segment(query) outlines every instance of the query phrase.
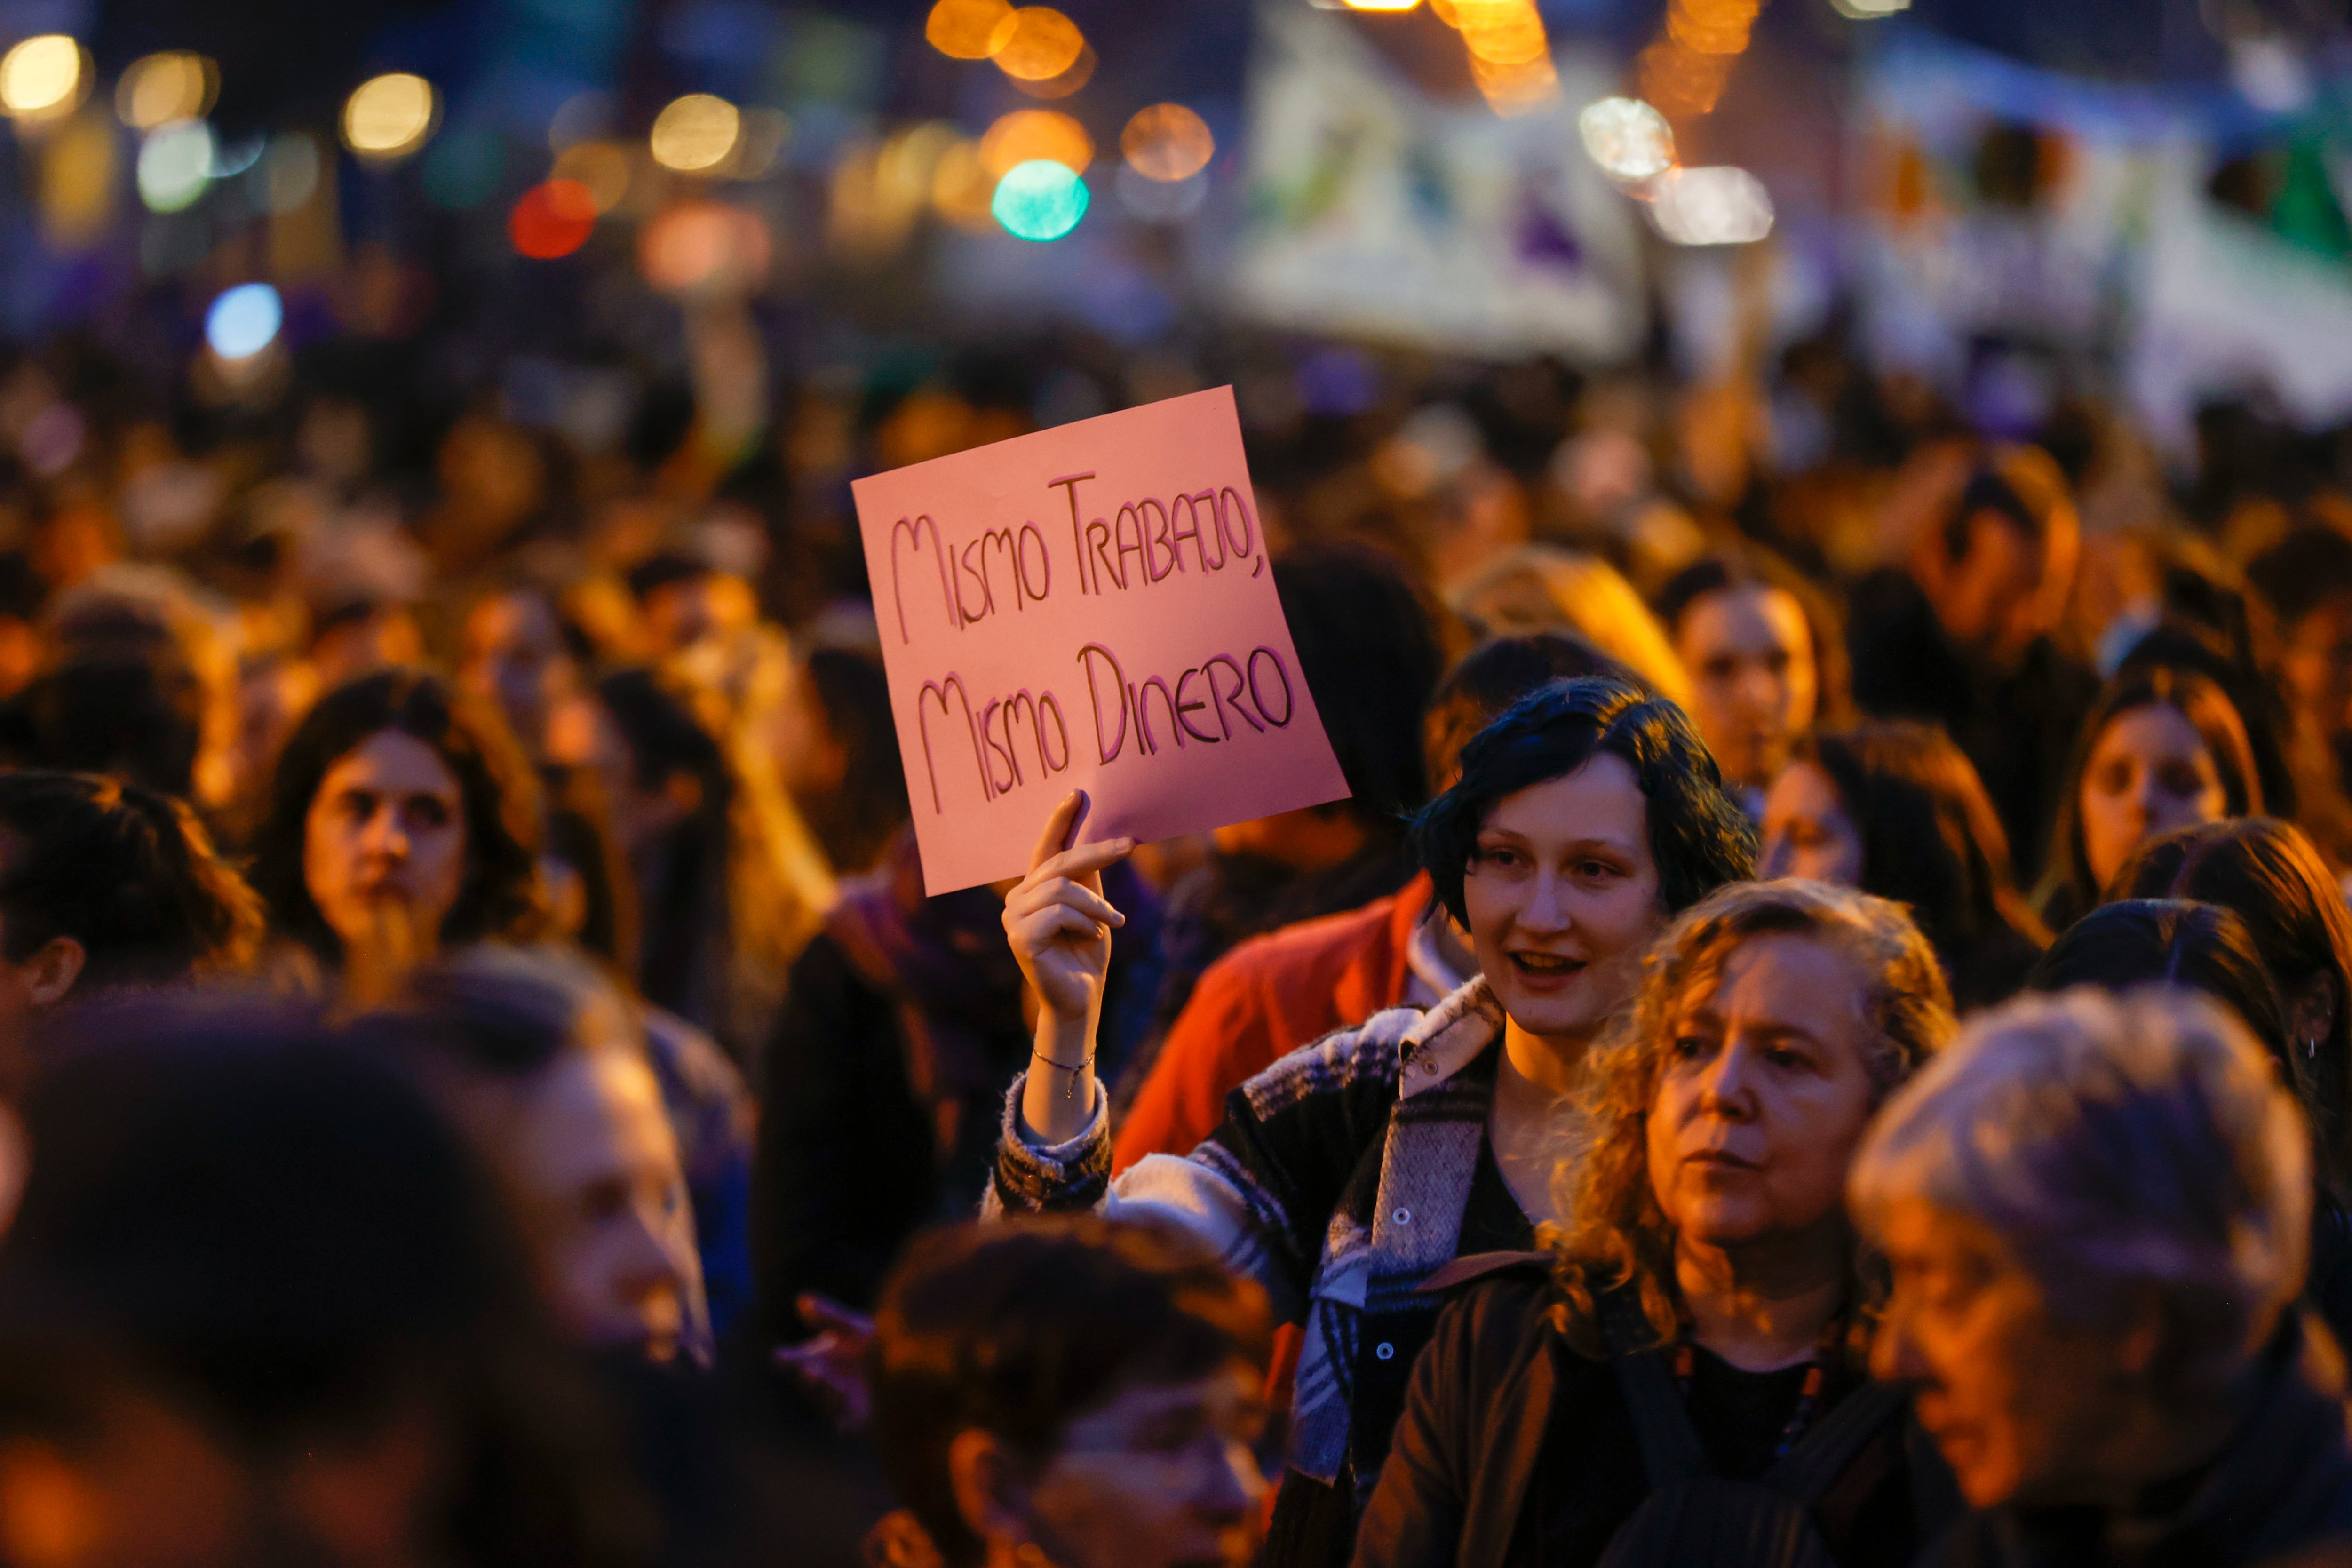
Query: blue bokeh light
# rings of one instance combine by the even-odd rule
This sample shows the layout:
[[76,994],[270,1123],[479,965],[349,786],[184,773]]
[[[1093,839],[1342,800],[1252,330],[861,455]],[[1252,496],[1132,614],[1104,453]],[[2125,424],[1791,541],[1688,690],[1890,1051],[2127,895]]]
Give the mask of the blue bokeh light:
[[1078,174],[1062,163],[1049,160],[1034,160],[1014,165],[999,182],[991,203],[992,216],[1008,232],[1020,238],[1040,242],[1055,240],[1071,232],[1084,216],[1089,203],[1089,190]]
[[226,360],[245,359],[266,349],[276,339],[283,321],[283,308],[278,290],[267,283],[254,282],[233,287],[218,296],[206,312],[205,339],[215,353]]

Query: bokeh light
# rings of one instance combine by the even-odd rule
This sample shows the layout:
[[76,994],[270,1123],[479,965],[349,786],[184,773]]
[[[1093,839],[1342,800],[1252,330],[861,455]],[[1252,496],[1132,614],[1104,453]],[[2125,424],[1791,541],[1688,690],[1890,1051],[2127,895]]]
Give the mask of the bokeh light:
[[925,39],[943,54],[961,60],[986,58],[992,51],[992,40],[998,26],[1012,15],[1013,8],[1009,0],[937,0],[926,20]]
[[416,152],[432,134],[438,111],[437,94],[426,79],[409,73],[391,73],[373,78],[355,89],[345,102],[341,122],[344,142],[353,153],[366,160],[388,162]]
[[737,180],[754,180],[773,173],[792,138],[792,122],[782,110],[757,106],[740,111],[737,142],[721,173]]
[[1128,164],[1141,175],[1156,181],[1173,182],[1188,179],[1206,166],[1213,155],[1215,143],[1208,126],[1196,112],[1180,103],[1163,102],[1142,109],[1129,120],[1120,137],[1121,152]]
[[1089,193],[1084,181],[1066,164],[1049,159],[1038,159],[1017,164],[998,182],[991,205],[992,215],[1007,232],[1025,240],[1043,242],[1055,240],[1072,232],[1083,217],[1089,204]]
[[1660,234],[1675,244],[1700,246],[1748,243],[1764,238],[1771,230],[1775,214],[1769,194],[1759,180],[1747,171],[1732,165],[1671,170],[1658,177],[1650,189],[1649,215]]
[[181,211],[194,204],[204,194],[212,178],[217,151],[210,126],[202,121],[180,121],[155,129],[143,139],[136,163],[136,182],[142,202],[152,211],[163,213]]
[[1015,77],[1008,78],[1017,90],[1029,97],[1045,100],[1057,100],[1073,95],[1091,80],[1099,63],[1096,53],[1090,44],[1083,47],[1076,60],[1067,68],[1057,75],[1041,79],[1030,79]]
[[992,123],[981,142],[981,163],[992,180],[1000,180],[1019,163],[1046,159],[1065,165],[1074,173],[1082,173],[1091,164],[1095,151],[1091,137],[1076,119],[1054,110],[1027,110],[1010,112]]
[[1698,53],[1667,37],[1649,46],[1637,57],[1636,76],[1640,96],[1670,116],[1690,116],[1709,113],[1721,97],[1738,56]]
[[289,214],[308,203],[319,187],[321,163],[318,144],[308,134],[290,132],[273,137],[264,155],[263,176],[267,204],[273,213]]
[[1580,113],[1577,123],[1583,147],[1598,166],[1615,182],[1636,183],[1654,177],[1675,164],[1675,156],[1673,131],[1664,118],[1654,106],[1636,99],[1612,97],[1594,101]]
[[51,34],[25,38],[0,57],[0,110],[17,120],[37,121],[61,117],[79,105],[89,75],[89,63],[79,43],[69,36]]
[[741,293],[754,287],[766,276],[772,246],[766,228],[754,215],[725,203],[690,200],[668,207],[646,226],[639,237],[639,269],[654,287],[674,293]]
[[277,289],[267,283],[254,282],[229,288],[215,298],[207,310],[205,329],[207,344],[217,356],[227,361],[246,360],[268,348],[276,340],[283,321],[283,304]]
[[119,80],[116,91],[117,114],[124,124],[139,131],[151,131],[173,121],[200,118],[209,110],[217,93],[217,68],[213,61],[203,56],[181,50],[149,55],[132,63]]
[[1543,25],[1531,0],[1455,0],[1456,20],[1466,47],[1475,58],[1501,65],[1524,64],[1548,54],[1549,47]]
[[991,205],[995,182],[985,166],[980,142],[961,138],[942,149],[933,169],[930,192],[932,204],[942,218],[957,226],[974,232],[985,231],[993,222]]
[[1751,28],[1759,9],[1759,0],[1674,0],[1668,11],[1667,34],[1672,40],[1699,54],[1737,55],[1748,48]]
[[1184,180],[1170,182],[1146,176],[1130,164],[1120,167],[1113,180],[1120,205],[1133,216],[1146,222],[1171,223],[1191,216],[1200,209],[1207,196],[1210,180],[1205,171]]
[[551,173],[551,178],[578,185],[588,193],[594,213],[600,216],[616,208],[627,195],[632,177],[632,164],[628,151],[615,142],[592,141],[578,142],[567,147],[555,160]]
[[1076,25],[1062,13],[1049,6],[1022,6],[1001,18],[989,39],[989,57],[1009,76],[1030,81],[1041,81],[1058,77],[1076,65],[1086,47],[1086,40]]
[[509,237],[517,253],[531,259],[554,259],[579,250],[593,233],[599,210],[594,196],[583,184],[556,177],[530,188],[518,198],[509,216]]
[[650,147],[655,161],[667,168],[683,173],[701,173],[718,168],[734,150],[741,127],[741,115],[733,104],[714,95],[697,93],[677,99],[663,109],[651,128]]

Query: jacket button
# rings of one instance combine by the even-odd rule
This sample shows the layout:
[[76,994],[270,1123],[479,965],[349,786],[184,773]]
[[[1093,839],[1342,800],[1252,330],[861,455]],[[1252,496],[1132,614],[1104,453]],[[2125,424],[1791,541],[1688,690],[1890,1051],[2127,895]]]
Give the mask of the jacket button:
[[1392,1359],[1395,1352],[1393,1343],[1383,1342],[1376,1346],[1375,1352],[1377,1359],[1385,1362]]
[[1407,1225],[1411,1223],[1412,1216],[1409,1207],[1400,1206],[1392,1211],[1391,1218],[1397,1225]]

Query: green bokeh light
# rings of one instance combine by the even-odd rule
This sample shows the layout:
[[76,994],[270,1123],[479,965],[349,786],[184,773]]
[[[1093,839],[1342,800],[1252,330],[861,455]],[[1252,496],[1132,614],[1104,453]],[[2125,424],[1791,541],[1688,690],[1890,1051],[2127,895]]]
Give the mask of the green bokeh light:
[[999,182],[992,200],[992,214],[1010,234],[1027,240],[1042,242],[1057,239],[1072,231],[1083,217],[1089,204],[1089,192],[1084,181],[1066,165],[1049,160],[1034,160],[1015,165]]

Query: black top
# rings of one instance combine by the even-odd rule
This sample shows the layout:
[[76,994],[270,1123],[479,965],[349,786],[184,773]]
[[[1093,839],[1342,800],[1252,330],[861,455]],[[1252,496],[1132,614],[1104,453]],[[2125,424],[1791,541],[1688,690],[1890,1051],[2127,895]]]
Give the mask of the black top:
[[[1597,1367],[1609,1380],[1586,1379],[1588,1397],[1556,1404],[1510,1559],[1514,1568],[1551,1568],[1595,1563],[1621,1526],[1651,1493],[1631,1416],[1621,1397],[1610,1398],[1614,1373]],[[1703,1348],[1696,1350],[1685,1409],[1713,1469],[1728,1479],[1752,1479],[1771,1467],[1801,1392],[1809,1363],[1772,1372],[1746,1373]],[[1906,1552],[1914,1539],[1907,1491],[1881,1488],[1870,1500],[1867,1518],[1856,1516],[1831,1543],[1833,1552],[1874,1537],[1896,1542]],[[1892,1562],[1888,1554],[1865,1549],[1840,1561]],[[1846,1378],[1832,1388],[1830,1405],[1854,1384]]]

